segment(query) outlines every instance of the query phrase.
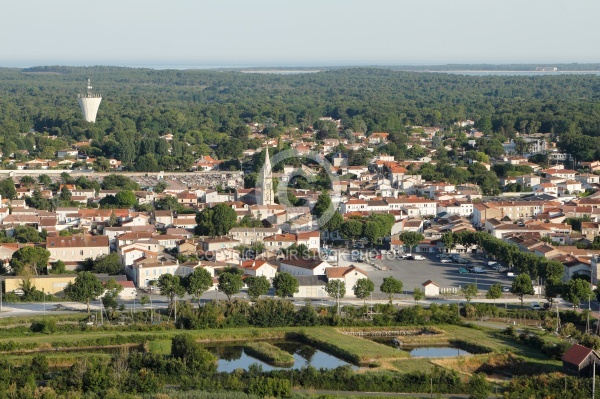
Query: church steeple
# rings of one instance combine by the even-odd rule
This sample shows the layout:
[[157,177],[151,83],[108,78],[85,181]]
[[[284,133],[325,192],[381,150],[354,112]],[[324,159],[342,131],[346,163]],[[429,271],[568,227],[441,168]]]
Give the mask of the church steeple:
[[269,156],[269,152],[268,147],[264,149],[266,151],[264,164],[262,170],[261,182],[262,184],[259,205],[271,205],[275,204],[274,199],[273,185],[272,176],[272,167]]

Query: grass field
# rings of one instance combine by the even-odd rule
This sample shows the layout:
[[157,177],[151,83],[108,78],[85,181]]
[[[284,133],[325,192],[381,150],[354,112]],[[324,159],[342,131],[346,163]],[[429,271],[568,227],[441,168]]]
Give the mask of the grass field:
[[299,336],[302,341],[309,343],[320,349],[333,354],[337,356],[361,365],[372,365],[383,359],[391,359],[408,357],[407,353],[396,349],[367,339],[341,333],[332,328],[320,327],[322,328],[303,329],[299,332]]
[[267,342],[261,341],[256,341],[252,342],[249,342],[244,345],[245,351],[250,355],[276,366],[290,366],[294,364],[294,357],[289,353]]
[[[540,373],[560,371],[561,361],[552,360],[538,350],[521,344],[495,330],[474,326],[470,327],[451,325],[429,327],[425,334],[409,335],[400,337],[404,347],[455,344],[469,351],[469,345],[477,345],[475,353],[487,353],[468,357],[437,359],[411,358],[406,351],[375,342],[370,339],[343,333],[351,331],[385,331],[412,330],[419,334],[423,327],[353,328],[317,327],[285,328],[238,328],[207,330],[190,330],[185,332],[191,334],[198,342],[205,343],[237,341],[255,351],[254,355],[271,363],[288,364],[294,360],[290,354],[264,340],[289,339],[300,341],[355,364],[404,373],[414,371],[426,371],[436,367],[448,368],[467,375],[480,371],[502,378],[513,374],[511,370],[523,373]],[[33,333],[26,330],[13,328],[33,321],[29,319],[24,323],[17,319],[0,326],[0,343],[5,349],[0,355],[13,364],[27,364],[37,351],[41,351],[47,357],[51,367],[67,367],[80,358],[92,357],[108,358],[120,350],[125,351],[132,346],[147,352],[165,355],[170,354],[172,337],[185,331],[180,330],[138,331],[112,331],[108,329],[92,328],[88,331],[56,332],[51,334]],[[2,335],[2,328],[14,330],[12,336]],[[558,338],[546,335],[542,339],[558,343]],[[66,316],[61,322],[70,323],[76,321]],[[27,349],[18,346],[27,345]],[[14,336],[20,331],[20,336]],[[11,342],[15,344],[11,349]]]

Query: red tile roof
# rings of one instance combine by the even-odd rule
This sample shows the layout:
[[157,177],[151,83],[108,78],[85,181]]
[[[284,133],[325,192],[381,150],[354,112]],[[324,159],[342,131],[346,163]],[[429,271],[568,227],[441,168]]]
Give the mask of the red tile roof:
[[575,344],[566,351],[562,357],[562,361],[575,365],[579,366],[593,351],[592,349],[576,344]]

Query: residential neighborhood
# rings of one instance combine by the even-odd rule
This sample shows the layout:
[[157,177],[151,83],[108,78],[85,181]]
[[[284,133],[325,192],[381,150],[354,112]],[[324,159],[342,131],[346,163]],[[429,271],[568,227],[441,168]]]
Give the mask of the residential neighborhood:
[[[19,249],[29,246],[48,250],[48,264],[37,268],[61,287],[62,274],[84,270],[112,253],[119,262],[116,274],[145,291],[166,273],[184,278],[199,268],[207,270],[216,282],[221,271],[232,266],[246,277],[265,276],[271,283],[278,273],[290,273],[301,283],[295,297],[326,297],[325,284],[333,279],[344,281],[350,298],[358,277],[367,279],[384,270],[393,275],[394,266],[386,265],[382,253],[397,261],[405,252],[444,256],[460,252],[482,257],[491,256],[482,247],[457,244],[447,247],[443,236],[481,231],[512,246],[520,251],[563,264],[562,282],[581,275],[596,285],[600,260],[600,180],[594,163],[575,163],[567,156],[551,165],[548,157],[556,146],[548,135],[525,137],[527,156],[516,153],[515,141],[503,144],[504,153],[493,159],[477,153],[477,141],[470,142],[471,149],[456,158],[482,168],[468,171],[517,170],[493,186],[447,180],[432,180],[428,177],[436,163],[435,137],[447,137],[445,129],[413,126],[410,147],[419,149],[417,158],[400,160],[379,150],[388,144],[388,133],[354,134],[336,139],[312,140],[318,132],[309,126],[303,131],[295,129],[276,143],[261,133],[261,124],[248,124],[254,139],[263,141],[262,147],[247,155],[248,171],[233,172],[220,170],[223,161],[203,155],[186,174],[164,172],[139,174],[120,171],[119,162],[108,162],[118,175],[64,168],[50,160],[14,161],[15,169],[2,180],[0,222],[6,238],[0,246],[6,274],[14,274],[10,260]],[[275,172],[270,160],[284,141],[297,155],[314,154],[316,161],[301,166],[283,165],[282,172]],[[445,281],[443,289],[456,291],[461,285],[424,272],[417,275],[428,297],[439,295],[439,281]],[[263,181],[277,180],[287,185],[286,193],[295,201],[284,206],[277,198],[284,193],[269,186],[248,186],[247,178],[263,173]],[[56,159],[82,158],[81,143],[74,143],[72,148],[56,152]],[[233,218],[228,224],[219,219],[204,221],[204,217],[219,208],[226,208]],[[458,129],[482,140],[486,138],[468,121],[457,123]],[[338,220],[334,225],[318,218],[325,205]],[[306,185],[306,176],[318,177],[324,174],[332,176],[318,186]],[[400,239],[406,231],[419,235],[420,241],[409,246]],[[251,165],[257,155],[264,154],[262,169]],[[535,154],[548,162],[544,166],[530,161]],[[480,283],[483,291],[494,281]],[[364,156],[355,165],[357,150]],[[504,269],[512,271],[514,264],[503,264]],[[107,187],[108,180],[120,183]],[[336,123],[324,117],[321,122]],[[163,136],[168,143],[173,137]]]

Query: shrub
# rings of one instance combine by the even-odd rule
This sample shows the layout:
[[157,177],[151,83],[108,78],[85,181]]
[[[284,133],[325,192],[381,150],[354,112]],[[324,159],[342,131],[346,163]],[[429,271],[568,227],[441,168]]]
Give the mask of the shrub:
[[30,329],[31,332],[49,334],[56,332],[57,328],[55,319],[45,319],[43,320],[35,321],[31,324]]

